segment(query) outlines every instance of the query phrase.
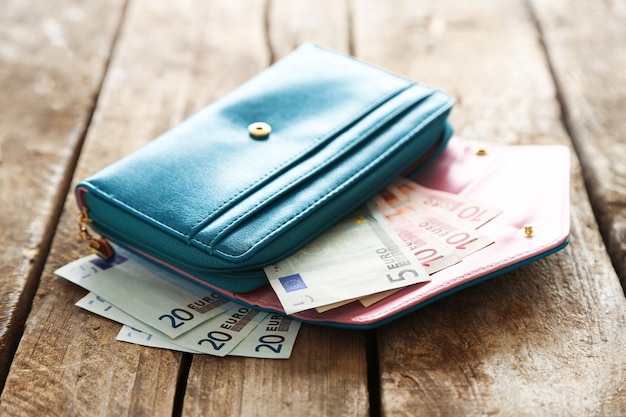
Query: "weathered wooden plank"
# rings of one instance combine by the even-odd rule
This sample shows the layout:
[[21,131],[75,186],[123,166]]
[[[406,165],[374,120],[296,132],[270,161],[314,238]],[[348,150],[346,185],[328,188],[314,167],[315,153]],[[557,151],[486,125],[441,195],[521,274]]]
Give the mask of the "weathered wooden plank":
[[[174,407],[178,376],[182,369],[182,354],[139,347],[114,341],[119,326],[83,312],[73,305],[85,292],[52,275],[56,268],[87,253],[76,234],[76,207],[71,194],[67,202],[26,328],[7,380],[0,407],[0,415],[95,415],[170,416]],[[135,149],[180,120],[188,113],[190,105],[187,98],[194,93],[194,72],[200,67],[196,63],[202,44],[201,34],[207,22],[200,16],[210,16],[214,11],[209,3],[136,1],[129,4],[121,36],[116,47],[74,180],[80,179]],[[222,77],[202,81],[202,91],[207,94],[206,88],[221,89],[224,78],[235,79],[237,74],[253,69],[243,66],[222,68]]]
[[[353,332],[303,325],[291,359],[284,361],[256,360],[241,358],[216,359],[204,356],[195,356],[190,369],[184,406],[184,415],[193,416],[197,415],[252,416],[296,415],[301,416],[340,415],[361,416],[368,415],[369,409],[366,352],[366,333]],[[273,1],[268,4],[265,19],[269,32],[264,33],[263,39],[269,40],[268,51],[273,59],[279,59],[300,43],[313,41],[338,50],[347,51],[349,47],[348,38],[349,31],[348,10],[346,2],[328,1]],[[255,31],[264,29],[256,25],[263,22],[254,18],[259,15],[258,6],[253,1],[254,7],[246,6],[248,22]],[[238,53],[240,48],[249,49],[245,42],[240,43],[231,40],[228,46],[231,53]],[[233,37],[237,37],[236,22],[221,28]],[[239,19],[239,13],[222,13],[223,19]]]
[[[219,96],[267,65],[269,56],[252,22],[262,24],[263,19],[250,19],[261,14],[256,5],[217,1],[200,8],[184,3],[156,5],[137,1],[130,5],[128,16],[79,165],[76,178],[81,178],[131,151],[214,98]],[[83,292],[53,277],[51,271],[81,253],[73,236],[74,225],[73,204],[70,197],[26,332],[9,377],[3,404],[5,412],[18,414],[21,410],[29,413],[125,415],[166,415],[172,407],[176,375],[181,370],[180,356],[111,342],[118,327],[83,313],[71,305]],[[328,330],[313,329],[303,331],[305,343],[299,350],[299,356],[309,355],[307,363],[286,361],[282,371],[273,373],[277,368],[272,361],[265,362],[266,371],[256,375],[242,375],[243,389],[257,391],[266,379],[299,381],[301,387],[310,384],[307,368],[323,357],[327,367],[339,373],[346,369],[345,378],[328,379],[329,370],[319,374],[320,386],[299,399],[296,409],[306,406],[311,399],[329,409],[357,410],[360,416],[367,412],[365,349],[364,334],[358,333],[346,338],[342,355],[336,355],[333,344],[328,342]],[[250,362],[246,359],[219,362],[213,358],[197,357],[189,377],[200,381],[211,380],[214,371],[227,373],[233,363],[241,365]],[[233,390],[230,398],[221,398],[226,405],[245,397],[243,391]],[[50,352],[68,351],[70,337],[75,337],[72,355],[55,355]],[[197,363],[212,365],[211,376],[197,371]],[[268,402],[255,406],[257,410],[275,409],[275,405]],[[356,393],[354,400],[346,403],[344,397]],[[360,348],[357,355],[351,355],[354,344]],[[74,372],[57,372],[69,367]],[[26,402],[33,394],[38,400]],[[206,389],[215,390],[211,384],[205,384]],[[186,409],[193,401],[185,400]],[[346,364],[337,359],[350,359]]]
[[626,3],[617,1],[574,2],[553,0],[532,2],[556,78],[565,113],[566,123],[579,155],[587,188],[608,250],[623,285],[626,285],[626,123],[622,111],[626,106]]
[[[626,397],[621,388],[626,380],[626,357],[623,353],[626,319],[623,293],[601,240],[582,183],[580,169],[574,154],[571,242],[567,249],[546,259],[444,299],[380,330],[379,342],[383,415],[625,415]],[[356,0],[354,14],[355,50],[359,56],[391,68],[410,77],[439,87],[453,94],[459,100],[451,120],[461,136],[504,143],[570,143],[561,123],[555,88],[536,33],[533,20],[523,2],[514,0],[496,3],[485,1],[462,5],[457,2],[381,2]]]
[[25,2],[9,0],[3,2],[0,20],[0,197],[2,212],[0,219],[0,240],[4,243],[0,257],[0,387],[4,385],[9,365],[22,331],[39,278],[69,180],[68,169],[72,169],[75,149],[81,142],[94,105],[94,98],[98,92],[123,5],[121,1],[106,2],[88,1],[80,3],[62,0],[32,4]]
[[[603,249],[581,184],[579,168],[575,164],[572,244],[566,251],[514,273],[453,296],[379,331],[384,414],[389,415],[428,412],[433,415],[624,414],[624,361],[620,354],[624,339],[623,295]],[[255,3],[213,2],[204,5],[181,2],[164,4],[136,1],[130,5],[127,23],[102,96],[78,172],[80,178],[137,147],[265,66],[269,62],[268,39],[277,58],[305,38],[345,51],[343,30],[337,28],[337,42],[307,25],[299,33],[296,19],[273,2],[268,17],[269,28],[279,31],[281,19],[294,19],[288,37],[262,31],[261,6]],[[466,136],[509,143],[570,143],[561,126],[552,83],[526,9],[517,1],[502,5],[474,3],[469,10],[443,3],[436,6],[361,1],[355,3],[355,44],[357,53],[366,59],[450,91],[460,100],[452,118],[458,132]],[[73,202],[69,201],[61,226],[0,406],[1,415],[168,415],[173,407],[176,377],[181,370],[181,355],[120,344],[112,341],[118,327],[83,313],[72,305],[83,292],[51,276],[54,268],[80,255],[74,235]],[[274,414],[293,413],[366,415],[365,334],[304,326],[291,361],[195,357],[189,375],[184,410],[185,414]]]
[[287,415],[310,416],[369,416],[366,367],[364,351],[366,334],[362,332],[303,325],[290,360],[271,360],[236,358],[219,359],[196,355],[193,360],[188,382],[183,414],[189,416],[208,415],[231,416],[276,416]]

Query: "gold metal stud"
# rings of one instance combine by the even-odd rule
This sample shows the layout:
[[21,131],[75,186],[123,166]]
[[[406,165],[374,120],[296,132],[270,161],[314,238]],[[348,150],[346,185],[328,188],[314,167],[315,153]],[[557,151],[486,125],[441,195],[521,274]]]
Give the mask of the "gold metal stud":
[[256,122],[248,125],[248,130],[251,137],[257,139],[262,139],[268,137],[272,130],[271,126],[269,124],[262,122]]
[[479,156],[485,156],[489,153],[487,148],[482,147],[475,149],[475,154]]
[[520,235],[524,237],[530,238],[536,236],[538,233],[536,229],[533,225],[529,224],[526,224],[520,231]]

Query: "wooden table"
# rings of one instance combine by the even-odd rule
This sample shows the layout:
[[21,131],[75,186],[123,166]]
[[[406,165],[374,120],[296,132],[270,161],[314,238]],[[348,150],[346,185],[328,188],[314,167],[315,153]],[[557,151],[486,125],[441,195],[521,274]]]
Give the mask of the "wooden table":
[[[0,416],[379,416],[626,416],[626,315],[623,285],[626,281],[626,2],[618,0],[395,1],[341,0],[162,0],[59,0],[39,2],[4,0],[0,8],[0,167],[2,200],[0,268]],[[86,292],[52,275],[56,268],[86,253],[77,237],[72,183],[132,151],[223,94],[307,40],[347,53],[449,92],[457,101],[451,120],[459,136],[509,144],[565,144],[573,149],[571,244],[558,254],[450,296],[375,331],[351,331],[303,325],[291,359],[283,361],[193,355],[141,347],[114,341],[120,326],[85,312],[73,305]]]

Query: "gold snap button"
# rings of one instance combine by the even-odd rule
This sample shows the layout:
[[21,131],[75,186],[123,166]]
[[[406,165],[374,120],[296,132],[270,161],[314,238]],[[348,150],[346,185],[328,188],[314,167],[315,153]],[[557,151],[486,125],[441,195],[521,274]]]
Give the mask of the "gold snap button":
[[271,127],[269,124],[262,122],[256,122],[249,125],[248,129],[250,136],[256,139],[260,139],[265,138],[271,133]]

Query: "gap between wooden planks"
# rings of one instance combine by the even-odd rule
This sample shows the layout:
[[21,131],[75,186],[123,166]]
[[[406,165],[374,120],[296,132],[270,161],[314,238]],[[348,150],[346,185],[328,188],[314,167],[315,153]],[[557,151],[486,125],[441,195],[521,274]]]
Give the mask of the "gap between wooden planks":
[[[343,51],[351,46],[359,56],[444,89],[461,99],[452,117],[458,132],[470,137],[514,143],[570,143],[560,123],[553,83],[539,46],[533,41],[537,35],[527,8],[519,1],[496,7],[481,2],[466,8],[397,2],[388,5],[362,1],[317,7],[311,2],[290,3],[270,2],[270,8],[214,2],[202,9],[189,3],[150,5],[135,0],[130,6],[119,51],[113,61],[76,179],[130,151],[267,65],[267,39],[278,58],[301,40],[313,40]],[[436,415],[458,410],[462,414],[533,410],[528,404],[563,413],[565,395],[578,389],[579,373],[598,390],[589,392],[572,407],[596,407],[598,399],[613,392],[623,374],[623,363],[617,351],[606,355],[608,348],[622,342],[623,316],[618,314],[623,299],[615,297],[615,280],[596,232],[584,225],[594,223],[577,170],[575,170],[573,240],[567,251],[529,268],[439,303],[379,332],[382,363],[383,412],[388,415],[422,410]],[[81,253],[73,234],[73,215],[65,214],[39,291],[24,342],[2,398],[4,410],[69,410],[87,412],[102,408],[107,413],[168,415],[173,403],[176,376],[180,370],[180,357],[108,342],[117,329],[76,312],[72,304],[81,292],[59,284],[51,274],[55,267]],[[353,333],[311,329],[302,337],[314,343],[298,349],[313,350],[300,365],[285,365],[283,370],[251,361],[220,363],[208,358],[193,361],[189,379],[206,385],[188,385],[189,395],[184,411],[216,409],[232,413],[243,409],[259,412],[286,410],[348,410],[337,398],[350,395],[349,410],[367,413],[363,341]],[[358,352],[347,371],[330,374],[324,365],[313,380],[305,380],[318,362],[328,366],[331,341],[344,336],[348,352]],[[207,384],[208,370],[233,378],[222,403],[207,398],[218,383]],[[297,387],[297,402],[266,402],[262,393],[273,394],[272,384],[289,380],[280,393]],[[597,410],[610,413],[623,407],[622,396],[612,396],[612,401]],[[354,35],[341,26],[345,16],[353,15]],[[550,387],[549,382],[572,374],[575,378]],[[586,375],[588,366],[605,371],[597,376]],[[254,16],[242,30],[241,15]],[[407,386],[394,385],[399,374]],[[256,402],[248,402],[249,394],[258,395]],[[68,200],[67,213],[73,212],[73,202]],[[32,401],[31,396],[44,393],[40,400]]]
[[[382,415],[406,415],[408,409],[424,415],[624,415],[626,397],[621,390],[626,374],[626,357],[622,352],[626,325],[623,293],[599,235],[583,184],[577,159],[574,153],[571,245],[564,251],[514,272],[454,295],[408,317],[381,329],[379,335],[381,371]],[[458,103],[452,115],[453,124],[460,136],[506,143],[571,143],[564,129],[556,89],[531,9],[523,1],[479,2],[463,5],[456,2],[395,2],[382,5],[374,1],[361,0],[354,3],[355,50],[358,56],[448,91],[457,97]],[[578,28],[562,25],[558,30],[575,32]],[[555,1],[563,13],[572,6]]]
[[[135,0],[129,4],[121,35],[110,65],[75,176],[75,181],[125,155],[259,71],[269,63],[264,41],[265,11],[262,3],[237,3],[217,1],[201,6],[191,2],[155,3]],[[75,237],[75,206],[71,194],[67,202],[27,327],[4,390],[0,411],[8,415],[43,414],[170,415],[176,403],[177,377],[185,375],[180,354],[123,344],[113,341],[118,327],[81,311],[72,305],[84,293],[51,275],[58,266],[84,254]],[[364,415],[368,413],[366,350],[365,335],[359,332],[341,332],[329,329],[305,327],[301,333],[301,343],[294,354],[298,359],[278,364],[257,362],[239,358],[218,359],[198,356],[192,363],[188,378],[200,378],[199,384],[187,384],[188,393],[183,402],[185,409],[194,409],[194,392],[200,387],[199,405],[236,414],[241,404],[262,414],[269,414],[269,410],[332,410],[341,414]],[[216,384],[205,385],[216,374],[224,375],[220,388],[230,390],[228,398],[214,397],[205,403],[206,395],[216,395]],[[283,403],[272,400],[277,384],[267,384],[268,377],[272,381],[282,381],[291,398]],[[251,373],[249,363],[264,367],[264,372]],[[250,402],[252,392],[263,401]],[[208,365],[212,375],[201,374]],[[232,369],[242,370],[238,376]]]
[[69,183],[78,150],[84,137],[95,103],[124,5],[118,1],[104,3],[90,2],[78,6],[70,2],[60,0],[56,2],[32,5],[17,1],[5,1],[0,19],[0,118],[0,177],[2,212],[0,219],[0,237],[4,244],[0,256],[0,292],[4,295],[0,304],[0,387],[4,386],[5,379],[35,293]]

